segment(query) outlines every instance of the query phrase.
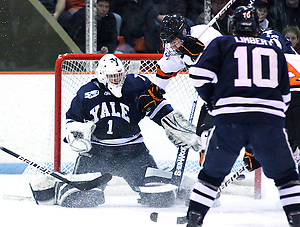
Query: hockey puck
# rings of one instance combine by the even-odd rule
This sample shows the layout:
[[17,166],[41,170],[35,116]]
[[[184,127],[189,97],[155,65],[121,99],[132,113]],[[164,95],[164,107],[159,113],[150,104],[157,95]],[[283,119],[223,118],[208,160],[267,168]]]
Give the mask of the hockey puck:
[[177,217],[177,224],[183,224],[187,223],[187,217],[185,216],[181,217]]
[[243,174],[241,174],[235,179],[240,180],[244,180],[245,179],[245,175]]
[[151,221],[156,222],[157,222],[158,217],[158,213],[156,212],[152,212],[150,216]]

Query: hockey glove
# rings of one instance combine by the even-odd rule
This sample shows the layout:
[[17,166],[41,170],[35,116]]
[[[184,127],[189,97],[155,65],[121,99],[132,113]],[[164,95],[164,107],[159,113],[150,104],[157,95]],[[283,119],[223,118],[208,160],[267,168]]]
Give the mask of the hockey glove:
[[247,170],[251,172],[252,171],[262,166],[260,164],[254,157],[254,153],[253,155],[252,150],[251,148],[247,148],[246,147],[244,156],[243,160],[246,166]]
[[74,151],[81,153],[90,151],[92,147],[91,144],[91,136],[96,127],[96,125],[91,121],[89,121],[85,123],[77,122],[73,122],[67,123],[66,134],[66,139],[69,144]]
[[183,43],[181,47],[178,48],[181,53],[185,55],[187,55],[193,60],[195,60],[202,52],[205,47],[205,45],[200,41],[196,38],[189,35],[188,35],[182,39]]
[[163,94],[165,94],[165,91],[156,85],[152,83],[151,82],[151,87],[147,90],[142,93],[139,97],[139,107],[142,112],[148,112],[155,109],[160,102],[161,102],[163,98]]
[[177,146],[181,146],[187,148],[187,149],[191,147],[196,151],[199,151],[200,147],[201,147],[199,143],[198,137],[195,132],[196,132],[196,127],[191,123],[183,117],[183,115],[179,112],[174,110],[168,114],[161,119],[162,126],[164,127],[166,135],[173,144]]
[[200,145],[201,143],[201,151],[199,153],[200,158],[199,161],[200,166],[204,165],[203,164],[204,158],[206,154],[208,143],[208,139],[210,131],[211,130],[204,130],[201,134],[201,136],[197,139],[201,140],[199,142]]

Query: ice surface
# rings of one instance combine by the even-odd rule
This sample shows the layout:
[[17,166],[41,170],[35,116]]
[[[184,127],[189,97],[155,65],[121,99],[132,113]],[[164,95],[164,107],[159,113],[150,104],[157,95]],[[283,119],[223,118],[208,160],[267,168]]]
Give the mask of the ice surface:
[[[176,224],[176,217],[185,215],[187,208],[183,203],[174,206],[170,208],[151,208],[142,206],[137,203],[138,195],[131,192],[120,195],[125,190],[130,190],[128,186],[124,185],[122,191],[111,192],[110,186],[107,187],[106,203],[96,208],[66,208],[54,205],[37,205],[32,198],[28,183],[32,176],[16,175],[0,175],[1,185],[0,194],[1,226],[17,226],[22,225],[34,227],[37,226],[70,226],[75,227],[92,226],[117,227],[121,226],[140,227],[157,227],[186,226]],[[270,180],[264,179],[262,199],[256,200],[252,197],[244,195],[223,194],[220,198],[221,206],[211,209],[207,215],[204,223],[204,227],[218,227],[216,226],[229,227],[288,227],[284,213],[281,208],[276,188]],[[159,212],[158,223],[151,222],[150,217],[151,212]],[[228,186],[234,188],[234,185]],[[24,198],[24,200],[15,200]]]
[[[33,176],[29,175],[0,175],[0,226],[15,227],[19,226],[42,227],[54,226],[89,227],[111,227],[127,226],[134,227],[185,226],[175,224],[176,217],[185,215],[187,208],[182,202],[170,208],[160,209],[144,207],[137,203],[138,195],[133,193],[129,187],[119,189],[112,185],[108,186],[106,192],[106,203],[96,208],[83,209],[67,208],[51,205],[37,205],[32,198],[28,183]],[[36,162],[44,159],[43,155],[47,150],[53,155],[53,140],[51,142],[53,118],[51,110],[54,106],[54,79],[52,75],[0,75],[1,110],[0,125],[0,144]],[[241,187],[236,187],[232,183],[220,198],[221,206],[211,209],[207,215],[203,227],[246,227],[288,227],[285,215],[281,208],[276,188],[271,181],[264,178],[263,183],[262,200],[255,200],[252,196],[254,191],[241,192]],[[168,159],[175,160],[177,149],[166,140],[160,141],[164,133],[155,126],[155,134],[159,135],[154,144],[148,140],[147,131],[143,132],[147,146],[156,160],[166,155]],[[16,159],[0,151],[0,162],[18,162]],[[149,220],[152,212],[159,212],[158,222],[154,223]],[[194,156],[198,161],[198,153],[190,152],[189,157]],[[172,147],[172,151],[168,147],[158,146],[156,144],[165,145],[169,143]],[[17,200],[24,197],[29,197],[29,199]]]

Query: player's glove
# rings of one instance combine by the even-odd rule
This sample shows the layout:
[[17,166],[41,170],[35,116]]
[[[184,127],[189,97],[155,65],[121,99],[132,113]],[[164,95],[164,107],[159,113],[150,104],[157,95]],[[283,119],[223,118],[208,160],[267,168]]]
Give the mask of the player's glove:
[[199,151],[201,146],[198,142],[201,142],[195,132],[196,132],[196,127],[186,119],[184,117],[180,112],[174,110],[168,114],[161,119],[162,126],[164,127],[165,131],[166,134],[169,139],[174,145],[179,146],[185,147],[187,149],[191,147],[192,148],[196,151]]
[[201,144],[201,151],[199,153],[200,158],[199,161],[200,166],[204,165],[203,164],[203,161],[206,154],[208,144],[208,140],[209,134],[211,130],[204,130],[201,134],[201,135],[198,139],[200,140],[199,144]]
[[188,35],[183,38],[182,39],[183,43],[181,47],[178,48],[181,53],[185,55],[188,55],[193,60],[195,60],[202,52],[205,47],[205,45],[200,41],[196,38],[189,35]]
[[86,152],[90,151],[92,147],[91,144],[91,136],[96,127],[96,125],[91,121],[89,121],[84,123],[80,122],[73,122],[67,123],[66,134],[66,139],[69,144],[73,150],[80,153],[82,152]]
[[244,162],[248,171],[250,171],[250,172],[262,166],[260,164],[254,157],[254,153],[253,155],[252,150],[251,148],[247,148],[246,147],[245,152],[243,159]]
[[139,97],[139,107],[142,112],[148,112],[155,109],[160,102],[161,102],[163,98],[163,94],[165,94],[165,91],[156,85],[152,83],[151,82],[151,87],[147,90],[142,93]]

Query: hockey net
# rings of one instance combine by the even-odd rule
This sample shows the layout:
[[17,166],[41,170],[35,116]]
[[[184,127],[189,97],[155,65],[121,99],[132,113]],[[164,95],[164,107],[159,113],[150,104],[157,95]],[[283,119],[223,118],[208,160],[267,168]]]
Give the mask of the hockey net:
[[[54,155],[54,162],[50,162],[45,164],[48,168],[67,173],[72,173],[77,154],[63,141],[65,134],[65,114],[68,109],[73,98],[80,87],[91,80],[95,75],[95,71],[99,60],[104,54],[63,54],[57,59],[55,67],[55,98]],[[159,168],[170,170],[173,168],[178,150],[167,138],[162,127],[159,127],[147,117],[140,122],[140,125],[145,143],[147,147],[157,163]],[[191,113],[196,96],[196,92],[188,77],[187,69],[183,69],[171,82],[167,87],[165,97],[172,104],[173,108],[179,110],[189,120]],[[138,73],[146,76],[151,80],[156,73],[157,65],[157,61],[163,56],[160,54],[116,54],[122,61],[128,73]],[[199,154],[190,150],[184,173],[196,177],[200,169],[199,162]],[[256,198],[260,198],[260,174],[258,171],[256,174],[245,171],[247,181],[242,182],[253,189],[254,185],[254,193]],[[196,125],[203,102],[198,97],[194,117],[192,123]],[[243,165],[241,156],[236,162],[232,170],[232,174],[238,171]],[[32,171],[27,168],[26,172]]]

